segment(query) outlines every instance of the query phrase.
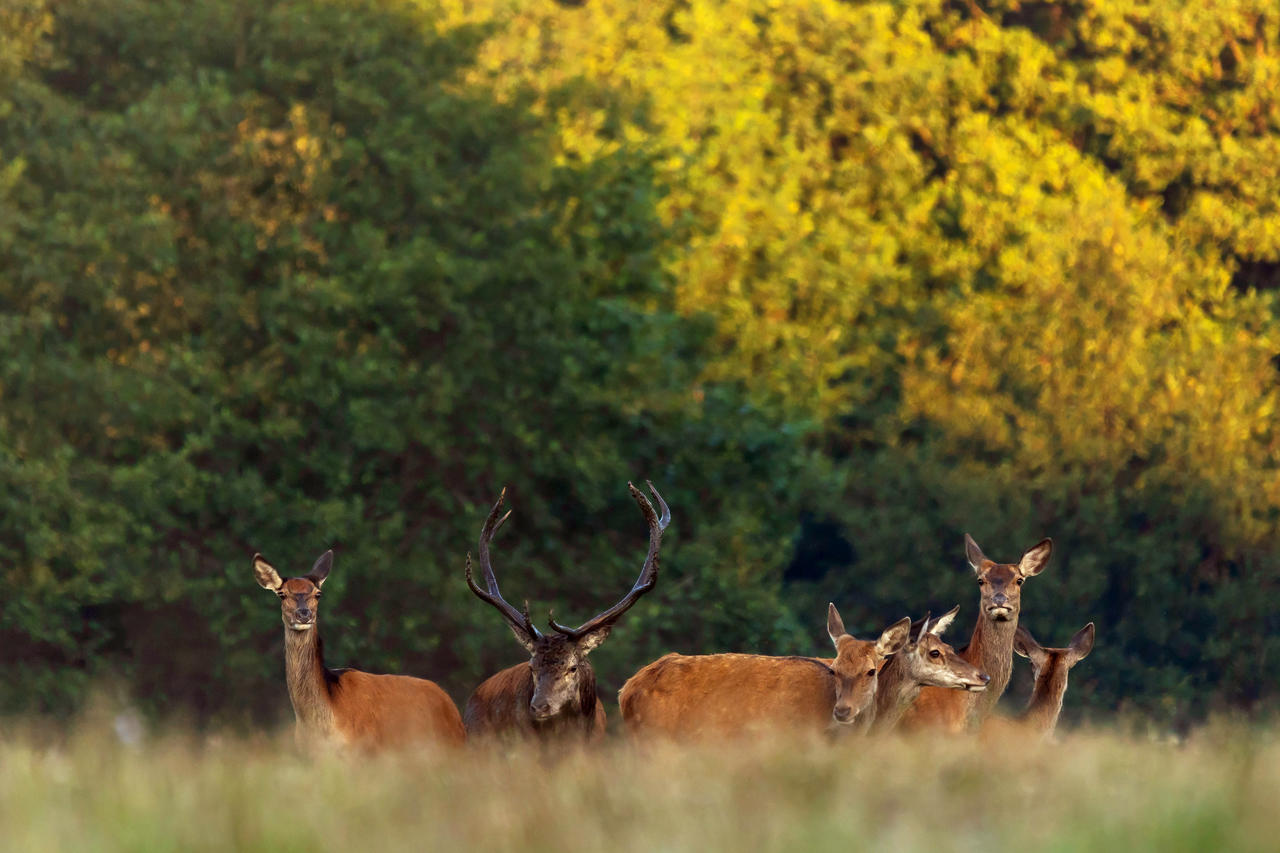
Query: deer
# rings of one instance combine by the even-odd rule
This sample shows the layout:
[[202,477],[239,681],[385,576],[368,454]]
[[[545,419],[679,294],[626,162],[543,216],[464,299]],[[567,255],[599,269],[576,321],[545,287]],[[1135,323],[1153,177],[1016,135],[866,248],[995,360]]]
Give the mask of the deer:
[[1091,652],[1095,637],[1095,625],[1091,622],[1074,634],[1065,648],[1045,648],[1040,645],[1025,626],[1019,625],[1015,634],[1014,651],[1031,662],[1033,675],[1033,689],[1026,708],[1016,717],[991,716],[985,721],[981,730],[982,736],[1013,731],[1018,731],[1045,739],[1053,738],[1068,683],[1068,672]]
[[967,661],[940,637],[958,614],[958,605],[931,623],[929,613],[922,621],[914,642],[909,643],[886,663],[880,674],[872,733],[878,735],[893,731],[924,690],[932,688],[957,694],[980,693],[987,689],[992,677],[975,665]]
[[911,621],[907,617],[885,629],[875,641],[858,640],[847,632],[837,608],[830,602],[826,630],[838,654],[834,659],[730,653],[687,656],[672,652],[643,667],[625,683],[619,693],[621,712],[629,735],[683,739],[707,736],[732,738],[761,733],[812,734],[824,732],[865,731],[873,711],[879,670],[884,660],[906,645]]
[[443,689],[430,680],[402,675],[374,674],[349,668],[331,669],[326,666],[319,631],[318,609],[321,591],[333,565],[333,553],[330,549],[320,556],[306,575],[284,579],[259,553],[253,556],[253,573],[259,585],[280,597],[284,634],[286,684],[296,720],[295,741],[302,747],[325,745],[371,751],[417,744],[460,746],[467,738],[457,706]]
[[967,560],[976,577],[980,592],[979,615],[969,643],[958,652],[964,660],[977,666],[991,676],[990,686],[981,695],[931,688],[925,689],[907,713],[903,724],[911,728],[934,727],[956,733],[975,727],[988,716],[1007,687],[1011,675],[1014,640],[1020,612],[1020,593],[1025,580],[1041,573],[1052,553],[1052,539],[1045,538],[1024,553],[1017,563],[997,563],[987,558],[972,537],[966,532],[964,539]]
[[493,506],[482,529],[478,547],[478,558],[485,585],[482,589],[474,579],[469,553],[466,564],[466,580],[472,592],[499,612],[530,659],[492,675],[476,688],[465,705],[464,722],[471,737],[529,738],[545,742],[563,738],[578,738],[588,742],[599,740],[605,733],[606,717],[603,704],[598,701],[595,675],[587,656],[607,638],[619,618],[656,585],[662,536],[671,519],[669,507],[650,481],[647,486],[661,508],[661,517],[641,491],[629,482],[627,487],[642,511],[649,529],[649,550],[636,582],[620,601],[575,628],[565,627],[549,616],[549,626],[555,633],[544,635],[530,621],[528,601],[520,612],[502,597],[491,561],[490,544],[494,534],[511,514],[499,515],[505,498],[505,487]]

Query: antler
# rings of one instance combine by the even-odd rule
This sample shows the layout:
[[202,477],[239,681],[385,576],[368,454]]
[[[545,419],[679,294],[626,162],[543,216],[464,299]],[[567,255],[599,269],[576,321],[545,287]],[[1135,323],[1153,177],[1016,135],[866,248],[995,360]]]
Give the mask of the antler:
[[495,607],[503,616],[517,634],[523,633],[530,642],[542,636],[529,618],[527,601],[523,613],[505,601],[501,594],[491,562],[489,544],[496,532],[511,514],[510,509],[506,514],[499,516],[505,497],[506,487],[504,486],[481,531],[478,548],[479,561],[487,590],[483,590],[474,582],[470,554],[466,555],[466,579],[469,587],[476,596]]
[[640,507],[648,523],[650,538],[648,554],[637,581],[629,592],[614,606],[598,614],[576,629],[571,629],[556,622],[552,616],[549,620],[550,627],[559,633],[576,640],[591,632],[612,624],[642,596],[655,586],[658,570],[658,554],[663,532],[672,519],[669,508],[650,480],[645,482],[661,508],[661,518],[642,492],[629,482],[628,489]]

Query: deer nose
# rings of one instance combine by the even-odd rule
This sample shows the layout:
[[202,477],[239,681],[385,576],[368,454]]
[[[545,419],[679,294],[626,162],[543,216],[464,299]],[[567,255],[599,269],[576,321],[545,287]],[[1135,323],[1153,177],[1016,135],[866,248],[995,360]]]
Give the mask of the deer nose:
[[550,716],[551,708],[550,703],[545,700],[539,700],[530,703],[530,709],[533,715],[538,718],[543,718]]
[[994,595],[992,601],[994,605],[999,606],[1004,606],[1007,602],[1007,596],[1002,593],[998,593]]
[[833,715],[836,720],[840,722],[847,722],[853,717],[852,709],[849,707],[840,707],[838,706],[833,709]]
[[985,684],[990,682],[990,676],[985,673],[981,673],[979,677],[981,681]]
[[302,622],[310,621],[313,615],[311,610],[306,608],[299,608],[295,610],[294,616],[297,621]]

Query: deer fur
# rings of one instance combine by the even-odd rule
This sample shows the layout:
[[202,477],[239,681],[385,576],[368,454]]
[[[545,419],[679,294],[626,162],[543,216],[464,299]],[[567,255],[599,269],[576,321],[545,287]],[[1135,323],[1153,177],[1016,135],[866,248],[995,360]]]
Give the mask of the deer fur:
[[1094,645],[1095,633],[1094,623],[1090,622],[1076,633],[1065,648],[1047,648],[1040,646],[1025,626],[1019,625],[1014,647],[1016,653],[1030,660],[1033,672],[1033,689],[1027,705],[1022,713],[1012,718],[993,716],[984,721],[982,732],[983,736],[1015,730],[1041,738],[1051,738],[1055,732],[1068,683],[1068,672],[1080,661],[1087,657]]
[[931,624],[928,616],[923,620],[916,639],[894,655],[880,672],[872,731],[881,734],[891,731],[899,725],[905,713],[916,701],[926,687],[931,686],[949,692],[982,692],[991,679],[977,667],[966,661],[948,644],[941,639],[941,635],[954,619],[958,610],[957,606]]
[[310,747],[326,745],[371,750],[400,747],[416,743],[461,745],[466,737],[460,714],[451,698],[433,681],[406,676],[373,674],[351,669],[329,669],[325,663],[318,622],[318,601],[321,587],[332,563],[332,551],[324,553],[307,576],[285,580],[259,555],[254,556],[254,571],[260,585],[281,597],[284,632],[286,683],[296,719],[295,736],[301,746]]
[[1017,564],[1000,564],[988,559],[970,536],[965,534],[966,555],[978,581],[980,593],[979,614],[969,644],[959,651],[960,656],[989,675],[991,679],[988,689],[978,694],[929,687],[923,690],[913,705],[905,714],[903,724],[909,728],[933,727],[952,732],[960,732],[978,725],[989,715],[1004,692],[1011,677],[1014,640],[1020,612],[1020,594],[1023,581],[1042,572],[1051,554],[1053,541],[1044,539],[1025,553]]
[[606,715],[604,704],[598,701],[595,674],[590,669],[579,678],[576,696],[555,715],[545,720],[535,718],[528,711],[535,689],[534,671],[530,661],[525,661],[495,674],[480,684],[473,692],[466,705],[464,723],[470,736],[510,736],[540,739],[578,737],[591,742],[599,741],[606,732]]
[[532,737],[542,741],[573,736],[595,741],[604,735],[606,723],[604,707],[597,699],[596,677],[587,656],[608,637],[616,621],[641,597],[656,585],[661,537],[670,520],[670,510],[651,482],[648,486],[662,510],[661,517],[638,489],[628,482],[628,488],[647,521],[650,537],[649,550],[637,581],[618,603],[574,629],[549,621],[554,633],[542,634],[529,619],[527,602],[523,614],[502,598],[489,553],[490,540],[511,513],[500,514],[506,489],[495,503],[481,531],[478,553],[484,588],[475,583],[468,554],[466,580],[474,595],[497,609],[530,659],[492,675],[477,687],[466,703],[465,723],[470,736],[507,738]]
[[630,734],[685,739],[740,737],[759,733],[814,734],[836,726],[864,730],[873,710],[880,665],[906,643],[910,622],[906,618],[885,630],[877,641],[860,641],[847,633],[833,603],[828,611],[828,632],[838,653],[836,658],[782,657],[746,654],[680,655],[672,652],[642,668],[625,683],[619,694],[622,717]]

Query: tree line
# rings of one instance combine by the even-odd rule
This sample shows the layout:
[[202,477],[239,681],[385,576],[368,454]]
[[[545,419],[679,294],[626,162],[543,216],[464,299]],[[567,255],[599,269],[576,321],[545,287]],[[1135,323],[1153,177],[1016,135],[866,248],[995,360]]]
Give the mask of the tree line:
[[960,629],[973,625],[976,596],[961,540],[970,531],[998,561],[1052,535],[1055,555],[1023,603],[1023,620],[1049,645],[1093,619],[1098,643],[1070,701],[1090,715],[1126,708],[1161,720],[1273,705],[1277,688],[1258,662],[1280,652],[1275,364],[1276,175],[1270,165],[1280,121],[1272,89],[1280,22],[1264,3],[1240,2],[1206,12],[1191,4],[720,2],[536,4],[485,2],[31,0],[0,11],[0,651],[7,671],[0,709],[69,712],[103,683],[151,709],[205,721],[283,719],[278,626],[249,570],[255,550],[284,570],[336,548],[324,626],[331,661],[433,677],[458,697],[519,653],[465,586],[461,566],[502,486],[516,512],[503,531],[505,595],[577,619],[629,582],[641,552],[625,482],[651,478],[673,509],[660,582],[595,661],[605,693],[664,651],[813,652],[823,647],[826,601],[835,601],[854,635],[961,603]]

